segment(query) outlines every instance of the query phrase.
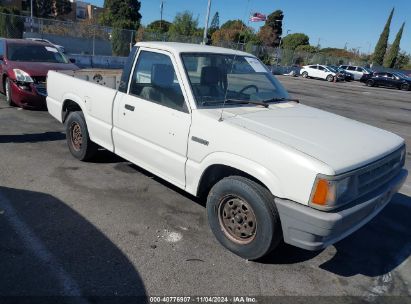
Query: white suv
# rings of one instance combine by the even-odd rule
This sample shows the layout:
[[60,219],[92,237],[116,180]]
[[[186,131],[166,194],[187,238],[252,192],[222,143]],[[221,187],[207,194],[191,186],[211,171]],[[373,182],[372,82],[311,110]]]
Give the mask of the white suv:
[[365,67],[359,66],[346,65],[342,65],[339,67],[354,75],[354,80],[361,80],[364,74],[372,74],[372,71],[369,69]]
[[330,82],[334,81],[335,77],[336,77],[336,73],[330,70],[327,66],[323,65],[310,65],[308,66],[303,66],[303,67],[300,72],[302,76],[302,77],[307,78],[311,77],[313,78],[317,78],[326,80]]

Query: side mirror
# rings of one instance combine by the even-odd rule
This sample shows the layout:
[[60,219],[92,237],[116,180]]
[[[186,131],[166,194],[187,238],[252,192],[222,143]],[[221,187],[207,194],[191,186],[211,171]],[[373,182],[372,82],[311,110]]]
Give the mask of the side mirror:
[[76,59],[72,58],[70,58],[69,61],[74,64],[75,62],[76,64]]

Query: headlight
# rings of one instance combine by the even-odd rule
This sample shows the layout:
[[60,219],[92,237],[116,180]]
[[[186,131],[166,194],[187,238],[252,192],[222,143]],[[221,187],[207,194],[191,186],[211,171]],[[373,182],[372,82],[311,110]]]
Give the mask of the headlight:
[[328,210],[336,208],[350,202],[356,195],[356,187],[355,185],[356,181],[355,176],[341,177],[340,178],[331,176],[322,175],[318,175],[314,184],[314,185],[310,200],[310,205],[315,208],[323,210]]
[[22,70],[18,69],[13,69],[14,72],[16,77],[16,80],[19,82],[33,83],[34,82],[32,78],[31,78],[29,74]]

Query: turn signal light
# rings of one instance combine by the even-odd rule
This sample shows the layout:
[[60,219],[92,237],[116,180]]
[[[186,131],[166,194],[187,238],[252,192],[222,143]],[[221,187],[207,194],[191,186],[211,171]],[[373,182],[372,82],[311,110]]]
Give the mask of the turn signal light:
[[321,179],[319,180],[318,180],[315,192],[313,197],[312,202],[318,205],[325,205],[327,202],[327,197],[329,190],[329,183],[327,180]]

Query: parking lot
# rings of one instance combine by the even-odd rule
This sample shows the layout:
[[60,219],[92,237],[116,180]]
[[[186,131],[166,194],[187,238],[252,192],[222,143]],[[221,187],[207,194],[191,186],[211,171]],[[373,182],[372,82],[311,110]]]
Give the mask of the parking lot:
[[[402,296],[411,294],[411,220],[411,177],[383,211],[370,223],[346,239],[322,251],[309,252],[283,244],[269,256],[258,262],[246,261],[234,255],[218,244],[208,227],[204,204],[147,172],[105,151],[100,151],[94,162],[82,163],[73,158],[67,149],[62,126],[44,111],[29,111],[7,106],[2,95],[0,101],[0,295],[64,295],[87,296],[186,295],[319,296],[357,296],[366,302],[371,302],[379,295]],[[392,89],[370,88],[360,83],[330,83],[326,81],[278,76],[292,96],[300,99],[301,103],[322,109],[391,131],[406,139],[407,145],[411,148],[411,93]],[[411,170],[411,152],[407,152],[406,166]]]

